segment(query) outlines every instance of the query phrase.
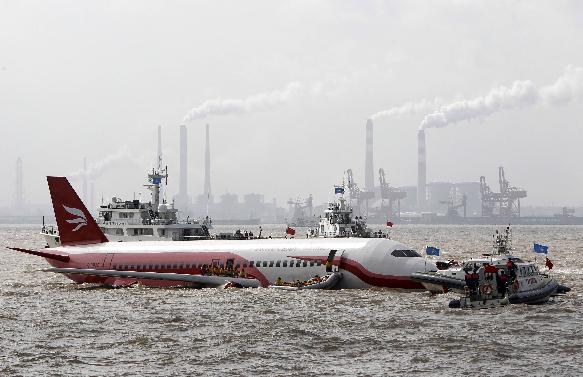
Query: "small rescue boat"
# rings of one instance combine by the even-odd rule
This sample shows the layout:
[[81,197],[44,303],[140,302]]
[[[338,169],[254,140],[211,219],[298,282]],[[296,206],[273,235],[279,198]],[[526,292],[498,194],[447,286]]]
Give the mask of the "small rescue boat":
[[531,305],[542,304],[548,301],[550,297],[568,292],[570,288],[560,284],[550,275],[540,272],[538,266],[534,263],[525,261],[511,254],[511,234],[509,226],[504,234],[497,233],[494,237],[493,253],[477,258],[472,258],[458,266],[431,272],[421,272],[412,274],[412,280],[420,282],[432,293],[444,293],[450,291],[463,293],[460,299],[450,301],[449,308],[483,308],[494,307],[507,304],[527,304]]

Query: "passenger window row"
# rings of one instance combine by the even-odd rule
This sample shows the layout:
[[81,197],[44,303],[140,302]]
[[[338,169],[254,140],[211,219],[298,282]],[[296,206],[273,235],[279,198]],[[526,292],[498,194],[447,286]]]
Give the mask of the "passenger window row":
[[[285,260],[281,261],[279,260],[277,261],[250,261],[249,266],[251,267],[255,265],[255,267],[296,267],[306,267],[309,265],[310,267],[317,266],[321,266],[323,262],[319,261],[313,261],[291,260],[289,261]],[[244,263],[242,267],[246,267],[246,263]]]
[[[112,269],[117,270],[121,270],[136,271],[140,270],[181,269],[185,269],[196,268],[201,269],[204,265],[209,266],[214,265],[222,268],[225,267],[225,263],[191,263],[193,264],[181,262],[182,263],[142,264],[112,264]],[[250,261],[249,263],[243,262],[242,266],[239,262],[234,265],[234,268],[239,269],[239,268],[256,267],[307,267],[309,263],[310,267],[323,265],[321,261],[313,261],[291,260],[289,261],[285,260],[279,261]]]

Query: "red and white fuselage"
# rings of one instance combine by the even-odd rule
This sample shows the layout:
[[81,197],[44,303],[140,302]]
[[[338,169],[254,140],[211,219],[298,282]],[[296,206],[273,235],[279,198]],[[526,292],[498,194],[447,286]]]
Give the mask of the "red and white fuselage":
[[[204,266],[231,266],[259,280],[262,286],[268,286],[280,278],[286,281],[307,280],[316,275],[323,276],[326,272],[326,262],[332,250],[336,250],[332,263],[344,275],[337,288],[366,288],[374,286],[381,287],[411,289],[424,289],[421,284],[410,280],[410,275],[415,272],[434,270],[434,265],[420,257],[393,256],[395,250],[410,250],[405,245],[388,239],[342,238],[340,239],[269,239],[247,240],[214,240],[190,242],[110,242],[81,246],[46,249],[46,251],[69,256],[69,262],[47,259],[53,267],[186,274],[201,274]],[[114,284],[118,278],[69,274],[70,278],[78,282],[88,282]],[[169,282],[149,279],[141,282],[146,285],[167,286]]]
[[126,285],[137,283],[152,286],[175,286],[216,287],[228,282],[235,283],[241,286],[268,286],[280,279],[288,282],[309,280],[316,275],[322,276],[333,270],[343,275],[336,288],[357,288],[380,287],[424,290],[422,283],[411,281],[411,274],[417,272],[436,271],[435,265],[400,243],[384,238],[321,238],[297,239],[208,240],[185,242],[159,241],[149,242],[109,242],[66,179],[62,177],[47,177],[62,246],[40,250],[29,250],[16,247],[11,249],[43,257],[54,267],[48,271],[64,274],[76,282],[98,283],[112,285]]

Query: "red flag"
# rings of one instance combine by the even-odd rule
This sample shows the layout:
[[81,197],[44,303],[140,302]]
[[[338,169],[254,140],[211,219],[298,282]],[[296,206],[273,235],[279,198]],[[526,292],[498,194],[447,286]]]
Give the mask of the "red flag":
[[492,265],[488,264],[484,267],[484,272],[487,273],[496,273],[498,272],[498,268]]
[[553,268],[554,265],[553,264],[549,258],[547,256],[545,264],[548,268],[549,270]]
[[295,235],[295,229],[291,228],[292,227],[287,227],[286,232],[286,234],[291,235]]
[[387,221],[386,225],[389,227],[392,227],[394,225],[391,221]]

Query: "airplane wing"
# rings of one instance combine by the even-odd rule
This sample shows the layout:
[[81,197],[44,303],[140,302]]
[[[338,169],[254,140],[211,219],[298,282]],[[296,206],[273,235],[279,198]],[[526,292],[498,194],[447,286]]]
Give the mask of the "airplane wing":
[[453,289],[463,290],[465,285],[465,280],[458,279],[451,277],[430,272],[426,273],[419,272],[411,274],[411,280],[422,283],[427,283],[432,284],[439,285]]
[[38,256],[50,259],[52,259],[64,262],[69,262],[70,258],[68,255],[52,253],[42,251],[32,250],[22,248],[14,247],[6,247],[9,249],[17,251],[24,253]]
[[224,285],[229,282],[239,284],[243,287],[248,288],[256,288],[261,286],[260,282],[254,278],[235,278],[220,276],[195,275],[187,274],[149,272],[127,271],[89,269],[67,268],[50,268],[42,270],[45,272],[50,272],[66,274],[79,274],[83,275],[122,278],[154,280],[160,280],[195,283],[201,287],[216,288]]

